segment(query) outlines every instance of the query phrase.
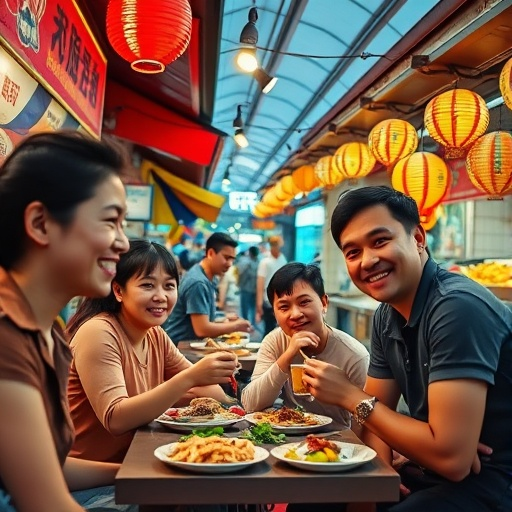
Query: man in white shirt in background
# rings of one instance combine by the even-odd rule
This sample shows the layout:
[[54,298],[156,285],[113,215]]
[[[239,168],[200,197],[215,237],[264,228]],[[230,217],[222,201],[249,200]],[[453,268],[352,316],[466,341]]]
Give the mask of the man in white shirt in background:
[[277,325],[272,306],[268,301],[266,290],[271,278],[277,270],[287,263],[286,257],[282,254],[281,250],[283,242],[280,236],[271,236],[268,241],[270,246],[270,250],[268,255],[262,258],[259,264],[257,274],[256,307],[256,323],[264,322],[264,336],[274,329]]

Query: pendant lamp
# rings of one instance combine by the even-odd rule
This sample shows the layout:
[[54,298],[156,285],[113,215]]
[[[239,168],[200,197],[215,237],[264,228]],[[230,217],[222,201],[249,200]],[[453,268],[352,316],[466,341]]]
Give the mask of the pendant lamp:
[[393,170],[392,177],[392,187],[397,190],[411,197],[416,201],[420,215],[421,222],[426,222],[428,211],[439,205],[448,191],[451,184],[451,174],[445,162],[441,158],[434,154],[425,152],[417,152],[397,162]]
[[482,136],[474,144],[467,155],[466,162],[466,166],[469,178],[474,186],[487,194],[489,199],[503,199],[503,195],[512,190],[512,134],[502,131],[495,131]]
[[425,127],[433,139],[446,148],[445,158],[459,158],[464,156],[466,151],[476,139],[486,132],[489,122],[489,110],[483,98],[472,91],[464,89],[455,89],[443,93],[433,98],[428,104],[425,110],[424,117]]
[[166,66],[174,61],[184,53],[190,42],[192,27],[192,13],[188,0],[109,0],[106,16],[106,32],[111,45],[118,54],[129,63],[135,71],[151,74],[163,72]]

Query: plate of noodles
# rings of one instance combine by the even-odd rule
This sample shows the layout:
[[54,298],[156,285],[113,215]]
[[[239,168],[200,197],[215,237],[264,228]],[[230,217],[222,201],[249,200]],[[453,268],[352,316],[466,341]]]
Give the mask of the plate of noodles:
[[239,336],[239,333],[232,333],[237,336],[227,337],[207,338],[199,342],[191,342],[189,347],[195,350],[200,350],[210,352],[215,352],[221,350],[236,350],[244,347],[250,342],[248,337]]
[[188,407],[176,408],[170,408],[166,412],[155,419],[155,421],[174,430],[185,432],[200,428],[219,426],[228,426],[243,420],[244,416],[233,413],[223,407],[221,403],[212,398],[204,397],[192,399]]
[[242,470],[249,466],[263,461],[269,456],[269,452],[263,448],[254,445],[249,439],[227,438],[216,436],[212,436],[204,438],[194,436],[185,441],[169,444],[158,447],[153,454],[164,463],[185,470],[200,473],[224,473]]
[[264,411],[245,415],[244,419],[253,424],[268,422],[277,431],[282,431],[286,434],[299,434],[311,432],[322,428],[333,422],[332,418],[285,407],[278,409],[268,409]]

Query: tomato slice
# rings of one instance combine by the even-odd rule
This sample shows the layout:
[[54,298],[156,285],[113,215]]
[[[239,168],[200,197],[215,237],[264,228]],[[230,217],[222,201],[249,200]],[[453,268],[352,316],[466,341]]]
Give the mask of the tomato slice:
[[232,406],[229,408],[229,412],[231,412],[240,416],[245,416],[246,414],[245,410],[242,408],[238,406]]

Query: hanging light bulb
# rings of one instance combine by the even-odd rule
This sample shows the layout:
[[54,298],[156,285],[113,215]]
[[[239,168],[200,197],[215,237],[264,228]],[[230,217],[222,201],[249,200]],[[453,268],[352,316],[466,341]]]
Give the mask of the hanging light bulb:
[[258,63],[256,57],[256,45],[258,41],[258,32],[255,24],[258,18],[257,9],[254,7],[249,10],[248,22],[241,31],[240,38],[240,43],[244,45],[237,54],[236,61],[237,66],[243,71],[250,73],[254,72],[258,67]]
[[241,105],[237,105],[237,115],[233,122],[233,127],[235,128],[234,139],[240,148],[245,148],[249,146],[249,142],[245,135],[243,128],[244,124],[242,118]]

